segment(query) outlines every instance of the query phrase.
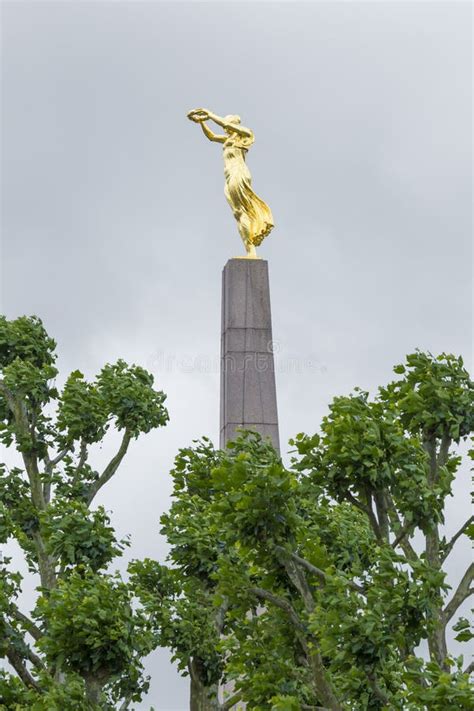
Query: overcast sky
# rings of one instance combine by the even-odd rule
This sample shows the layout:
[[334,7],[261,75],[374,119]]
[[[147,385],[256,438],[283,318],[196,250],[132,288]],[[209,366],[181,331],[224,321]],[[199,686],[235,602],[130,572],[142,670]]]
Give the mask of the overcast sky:
[[[169,469],[177,449],[204,433],[218,442],[221,271],[227,259],[244,251],[224,195],[221,146],[207,142],[198,127],[186,120],[186,111],[201,105],[220,114],[238,113],[257,136],[248,158],[256,192],[270,204],[277,225],[260,250],[270,269],[281,442],[299,431],[315,432],[331,398],[358,385],[372,391],[391,377],[391,367],[416,348],[459,353],[471,364],[471,4],[452,2],[218,2],[2,2],[3,102],[2,310],[8,317],[36,313],[57,340],[62,377],[76,367],[91,377],[106,362],[121,357],[148,367],[168,396],[171,424],[134,443],[127,461],[101,498],[120,534],[132,533],[131,557],[164,557],[166,548],[158,533],[160,514],[169,507]],[[151,658],[152,689],[141,709],[180,710],[187,708],[188,682],[179,678],[163,650]],[[452,531],[468,511],[465,478],[449,508]],[[454,580],[469,552],[461,546],[451,565]],[[112,444],[96,454],[105,461]]]

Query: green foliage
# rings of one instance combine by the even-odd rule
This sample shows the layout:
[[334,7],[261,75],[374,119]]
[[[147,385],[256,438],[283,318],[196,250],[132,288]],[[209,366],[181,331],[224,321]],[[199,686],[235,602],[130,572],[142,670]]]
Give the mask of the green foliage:
[[421,709],[429,709],[429,711],[444,711],[448,709],[455,711],[464,711],[473,707],[474,694],[468,675],[461,671],[462,658],[455,660],[448,658],[449,671],[441,669],[439,665],[434,662],[425,663],[422,659],[413,657],[408,659],[403,681],[405,685],[400,694],[403,699],[404,704],[403,708],[409,711],[417,711]]
[[100,441],[104,436],[107,429],[108,414],[106,404],[96,385],[85,382],[83,374],[79,371],[74,371],[67,380],[62,392],[59,405],[57,422],[59,432],[64,433],[61,444],[65,445],[81,440],[88,444]]
[[223,517],[231,516],[240,541],[244,545],[250,541],[268,541],[285,543],[297,524],[295,502],[293,495],[297,483],[293,474],[282,467],[279,459],[272,447],[254,433],[249,434],[235,441],[230,451],[211,472],[213,488],[219,496],[215,503],[215,509]]
[[9,538],[13,536],[17,539],[29,559],[32,552],[31,535],[38,527],[38,514],[31,500],[29,487],[21,469],[17,468],[8,469],[0,463],[0,542],[6,543]]
[[122,359],[115,364],[105,366],[98,377],[97,386],[100,394],[107,406],[108,411],[114,419],[118,430],[127,429],[135,438],[141,433],[147,433],[152,429],[166,424],[168,420],[168,412],[163,406],[166,397],[164,393],[153,390],[154,377],[140,366],[128,366]]
[[115,364],[105,366],[94,383],[87,383],[81,371],[74,371],[69,377],[63,390],[58,411],[58,429],[63,433],[61,445],[67,445],[78,439],[88,444],[99,441],[103,438],[112,419],[118,430],[126,429],[135,437],[152,429],[167,424],[168,414],[163,404],[166,398],[164,393],[153,390],[154,377],[140,366],[129,366],[121,359]]
[[228,675],[236,679],[236,690],[240,690],[249,707],[253,709],[268,709],[270,701],[275,709],[300,709],[300,703],[310,703],[312,698],[311,690],[308,680],[308,671],[304,664],[294,629],[283,612],[272,609],[260,610],[260,615],[241,616],[238,623],[233,628],[233,634],[223,641],[222,646],[228,656],[227,671]]
[[278,695],[271,699],[272,706],[271,707],[271,711],[300,711],[301,707],[299,700],[295,697]]
[[28,696],[27,691],[19,678],[9,673],[4,670],[0,670],[0,709],[7,711],[19,711],[28,708],[27,706]]
[[102,506],[91,512],[83,502],[71,500],[60,500],[54,502],[40,517],[45,541],[46,551],[56,559],[63,570],[79,565],[89,567],[94,573],[104,568],[116,557],[122,554],[123,547],[129,542],[117,543],[114,530],[110,525],[110,520]]
[[158,643],[164,647],[171,647],[173,651],[173,658],[181,672],[187,673],[191,654],[197,659],[201,660],[200,673],[204,684],[209,686],[218,682],[221,677],[223,669],[222,656],[218,650],[219,637],[213,623],[212,615],[215,611],[210,602],[209,592],[202,581],[195,580],[191,583],[183,577],[179,570],[172,569],[147,559],[143,561],[134,561],[129,567],[133,587],[142,604],[142,608],[152,623]]
[[[394,370],[402,378],[381,389],[374,400],[361,390],[333,401],[318,433],[298,436],[290,443],[296,448],[290,469],[286,468],[271,447],[257,435],[246,432],[224,451],[215,450],[207,439],[179,452],[172,475],[175,483],[171,511],[161,519],[171,548],[172,571],[150,563],[134,565],[135,583],[147,615],[153,617],[161,642],[172,646],[183,673],[196,656],[203,668],[220,653],[218,669],[221,679],[230,679],[248,709],[348,708],[359,711],[472,708],[472,694],[459,660],[455,670],[445,646],[446,604],[459,606],[471,587],[449,593],[442,564],[454,544],[440,539],[438,527],[444,520],[445,503],[461,459],[450,447],[470,432],[473,422],[473,386],[459,358],[417,353],[407,357],[407,365]],[[471,640],[467,619],[453,620],[459,642]],[[411,541],[416,531],[423,533],[426,549],[418,553]],[[210,634],[218,612],[225,611],[218,640]],[[425,639],[431,652],[428,663],[415,653]],[[210,643],[200,646],[200,635]],[[166,585],[175,580],[173,593]],[[470,536],[472,525],[463,530]]]
[[92,675],[99,679],[107,680],[125,671],[134,664],[137,652],[142,654],[149,651],[149,637],[141,617],[132,610],[130,591],[127,586],[115,577],[100,575],[78,569],[60,581],[54,590],[39,599],[35,615],[44,623],[49,633],[38,643],[53,667],[77,673],[85,677]]
[[[21,456],[21,468],[0,465],[0,543],[14,538],[21,547],[30,571],[39,576],[36,623],[17,607],[22,577],[10,569],[11,561],[6,558],[0,566],[0,657],[7,658],[16,675],[3,674],[0,679],[0,708],[42,711],[111,710],[122,704],[139,701],[148,687],[141,660],[151,649],[155,640],[141,613],[133,608],[131,586],[105,571],[120,554],[128,541],[117,541],[110,519],[102,505],[93,510],[89,507],[95,495],[117,471],[132,439],[168,422],[164,393],[153,388],[153,376],[138,366],[119,361],[114,365],[106,365],[95,379],[88,383],[79,371],[72,372],[60,393],[55,386],[55,342],[48,336],[39,318],[23,317],[10,321],[0,316],[0,439],[6,446],[15,446]],[[108,430],[124,431],[119,449],[102,472],[96,471],[89,461],[91,446],[102,442]]]
[[39,318],[22,316],[12,321],[8,321],[5,316],[0,316],[0,368],[3,370],[17,360],[28,362],[38,368],[48,365],[52,365],[56,359],[55,350],[56,344],[54,340],[49,337]]
[[[470,642],[474,637],[472,630],[472,624],[467,618],[462,617],[453,625],[453,629],[457,634],[455,638],[458,642]],[[471,609],[471,614],[473,611]]]
[[[461,457],[451,447],[468,436],[474,426],[474,387],[459,357],[416,352],[394,369],[399,379],[380,389],[374,400],[361,390],[333,401],[318,433],[296,435],[291,466],[286,468],[272,447],[255,433],[244,433],[224,451],[216,450],[206,438],[178,452],[172,474],[174,486],[171,510],[160,521],[170,546],[168,566],[146,559],[129,565],[130,581],[105,572],[127,542],[118,542],[104,507],[89,508],[94,496],[114,475],[132,439],[168,422],[164,393],[154,390],[152,374],[122,361],[106,366],[89,383],[79,371],[72,372],[60,394],[55,388],[55,346],[38,319],[23,317],[12,322],[0,317],[0,439],[20,452],[22,467],[0,466],[0,542],[17,539],[31,571],[40,576],[39,597],[32,621],[17,608],[22,579],[6,559],[0,569],[0,655],[9,659],[17,675],[0,674],[0,705],[8,709],[103,711],[140,700],[148,685],[140,660],[157,645],[170,647],[180,670],[204,689],[215,708],[217,685],[229,679],[249,710],[299,711],[318,707],[367,711],[473,708],[473,698],[461,658],[453,661],[445,642],[448,616],[459,643],[473,639],[468,620],[456,613],[473,588],[468,572],[456,591],[448,591],[443,564],[455,543],[440,538],[439,529]],[[91,449],[112,429],[123,432],[120,448],[101,473],[90,462]],[[424,660],[416,651],[427,640],[431,658]],[[425,544],[423,551],[412,543],[415,533]],[[472,537],[472,522],[459,532]]]
[[175,464],[171,474],[174,484],[172,505],[169,513],[162,516],[161,521],[162,527],[161,531],[167,538],[172,547],[170,556],[173,563],[182,567],[184,572],[206,582],[215,569],[216,561],[223,543],[215,538],[212,515],[207,506],[213,495],[212,471],[219,464],[221,457],[220,452],[215,450],[206,437],[193,448],[181,449],[175,460]]
[[406,365],[398,365],[393,370],[404,377],[380,390],[383,399],[397,408],[398,416],[405,429],[412,434],[421,434],[426,438],[434,436],[439,438],[447,434],[455,443],[470,433],[474,426],[474,386],[461,358],[444,353],[437,357],[419,351],[406,357]]
[[212,493],[211,470],[220,461],[221,453],[214,450],[209,440],[205,438],[194,447],[181,450],[177,456],[172,474],[174,482],[174,500],[170,512],[162,517],[162,532],[166,534],[171,545],[170,558],[174,567],[170,568],[149,560],[133,562],[129,567],[132,584],[160,644],[171,648],[179,669],[183,674],[187,674],[192,663],[205,687],[215,685],[223,675],[223,656],[219,648],[222,612],[214,602],[215,583],[212,577],[217,568],[217,561],[225,543],[215,536],[214,518],[209,509]]

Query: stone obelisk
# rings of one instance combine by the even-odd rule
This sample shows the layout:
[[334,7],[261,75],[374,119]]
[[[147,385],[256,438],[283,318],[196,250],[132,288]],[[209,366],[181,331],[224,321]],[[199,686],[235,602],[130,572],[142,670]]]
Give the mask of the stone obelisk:
[[220,404],[220,445],[223,449],[227,442],[235,437],[237,428],[252,429],[270,440],[279,452],[279,437],[273,348],[268,265],[267,261],[259,259],[233,258],[224,267],[222,278],[221,373]]

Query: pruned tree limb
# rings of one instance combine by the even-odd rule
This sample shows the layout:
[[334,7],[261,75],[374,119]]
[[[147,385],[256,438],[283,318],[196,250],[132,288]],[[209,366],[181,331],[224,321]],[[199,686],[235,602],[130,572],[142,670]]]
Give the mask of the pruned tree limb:
[[[400,533],[403,527],[396,507],[392,497],[387,493],[388,513],[392,525],[396,532]],[[419,556],[418,555],[405,534],[405,536],[400,539],[399,544],[409,562],[415,562],[419,560]]]
[[51,589],[56,586],[56,560],[51,556],[47,552],[43,539],[38,531],[33,531],[32,536],[36,549],[38,557],[38,564],[41,582],[41,585],[46,588]]
[[473,673],[474,671],[474,661],[472,661],[466,668],[463,672],[465,674],[469,675]]
[[116,472],[127,452],[132,436],[128,429],[126,429],[123,436],[118,452],[111,460],[97,481],[96,481],[90,486],[86,502],[88,507],[98,492],[112,477]]
[[87,443],[82,439],[80,444],[79,457],[78,463],[76,469],[76,471],[80,471],[83,467],[86,461],[88,456]]
[[127,698],[125,698],[119,708],[119,711],[128,711],[132,698],[130,694]]
[[375,515],[371,507],[367,504],[363,503],[355,497],[349,492],[346,492],[346,499],[351,503],[357,508],[366,514],[369,519],[372,528],[377,539],[377,540],[381,541],[383,539],[379,524]]
[[20,622],[26,631],[30,633],[30,634],[36,642],[43,637],[43,633],[32,620],[31,620],[16,607],[16,605],[12,605],[10,612],[13,617]]
[[26,659],[32,663],[36,668],[40,670],[45,668],[44,663],[38,655],[34,653],[32,649],[24,641],[18,631],[13,628],[8,622],[4,621],[5,628],[8,636],[11,639],[21,639],[21,652],[12,645],[14,644],[9,644],[9,650],[13,656],[17,655],[20,660]]
[[252,587],[247,589],[249,593],[262,600],[269,602],[278,607],[286,612],[297,630],[306,634],[306,628],[302,623],[292,605],[286,600],[260,587]]
[[410,531],[413,527],[413,522],[405,522],[401,527],[394,540],[391,544],[392,548],[394,549],[401,544],[404,538],[408,535]]
[[[305,559],[293,552],[289,552],[280,546],[275,546],[276,550],[282,553],[285,553],[291,557],[294,562],[300,565],[320,580],[324,584],[328,582],[328,577],[326,573]],[[347,584],[353,589],[361,594],[365,594],[365,589],[352,581],[346,580]]]
[[214,620],[215,628],[218,634],[222,634],[224,626],[225,621],[225,617],[229,606],[228,599],[224,598],[223,602],[218,608],[216,612]]
[[390,708],[391,702],[389,698],[382,689],[378,685],[376,677],[374,673],[368,673],[367,676],[370,685],[374,693],[374,695],[386,708]]
[[454,535],[443,549],[443,554],[441,557],[441,561],[444,562],[451,552],[455,544],[460,537],[465,533],[467,529],[470,525],[474,524],[474,515],[472,515],[460,528]]
[[[34,448],[30,451],[23,446],[20,449],[25,468],[30,484],[32,501],[35,507],[39,510],[44,510],[45,504],[37,457]],[[35,436],[31,429],[25,402],[11,392],[3,380],[0,380],[0,390],[3,394],[12,413],[17,427],[21,436],[27,440],[31,438],[32,442],[35,443]]]
[[53,467],[57,465],[71,450],[71,447],[67,447],[65,448],[59,452],[57,456],[51,460],[51,464]]
[[13,412],[15,404],[15,399],[12,392],[9,389],[6,385],[4,381],[5,380],[0,380],[0,390],[3,394],[12,412]]
[[28,646],[25,651],[25,656],[38,670],[45,669],[45,665],[42,659]]
[[48,476],[47,480],[44,482],[43,489],[43,493],[46,505],[50,502],[51,494],[51,483],[50,478],[52,475],[55,466],[62,461],[63,458],[71,451],[72,446],[66,447],[57,454],[58,455],[51,460],[47,452],[44,458],[45,464],[45,472]]
[[438,455],[437,460],[437,464],[438,468],[443,466],[447,463],[449,455],[449,450],[452,443],[452,440],[448,434],[444,433],[442,437]]
[[279,546],[275,546],[275,549],[279,552],[283,554],[289,555],[293,560],[315,576],[323,583],[327,583],[327,577],[326,573],[298,555],[296,553],[287,551],[283,547]]
[[220,711],[230,711],[231,708],[241,700],[241,693],[237,692],[223,702],[220,707]]
[[474,577],[474,563],[471,563],[465,573],[451,599],[447,604],[442,613],[443,620],[445,625],[449,622],[460,606],[468,597],[474,593],[474,587],[470,587]]
[[13,646],[9,645],[6,651],[6,656],[10,664],[26,687],[31,688],[38,692],[41,692],[41,688],[34,678],[28,670],[21,656]]

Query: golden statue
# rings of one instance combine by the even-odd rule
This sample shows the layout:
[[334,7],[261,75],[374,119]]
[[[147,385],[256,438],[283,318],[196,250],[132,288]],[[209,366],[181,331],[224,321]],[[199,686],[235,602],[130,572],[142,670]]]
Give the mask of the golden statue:
[[[251,176],[245,161],[246,153],[254,141],[254,135],[251,130],[240,125],[240,117],[236,115],[228,115],[222,118],[205,109],[196,109],[188,112],[188,119],[200,124],[204,133],[211,142],[223,143],[225,186],[224,193],[238,224],[238,229],[245,246],[248,258],[258,258],[255,249],[271,231],[274,225],[271,211],[267,204],[253,192],[251,185]],[[216,135],[205,123],[210,119],[225,130],[225,135]]]

